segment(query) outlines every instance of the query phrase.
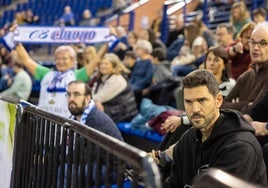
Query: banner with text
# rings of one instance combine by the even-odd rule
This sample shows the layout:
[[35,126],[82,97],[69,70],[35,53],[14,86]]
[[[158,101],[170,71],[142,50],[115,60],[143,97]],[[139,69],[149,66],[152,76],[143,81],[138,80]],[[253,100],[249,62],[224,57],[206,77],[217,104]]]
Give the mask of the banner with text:
[[110,38],[110,28],[106,27],[42,27],[36,26],[38,27],[30,26],[19,26],[15,32],[14,41],[25,43],[92,43],[109,42]]
[[0,100],[0,110],[1,114],[0,119],[0,170],[0,188],[9,188],[11,180],[12,164],[13,151],[14,141],[15,123],[16,121],[16,105],[11,103],[5,102]]

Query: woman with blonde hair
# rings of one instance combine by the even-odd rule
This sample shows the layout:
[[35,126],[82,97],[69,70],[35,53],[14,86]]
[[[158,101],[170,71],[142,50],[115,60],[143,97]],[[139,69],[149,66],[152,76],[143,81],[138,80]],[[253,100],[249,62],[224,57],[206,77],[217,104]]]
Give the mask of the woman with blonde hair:
[[229,20],[231,24],[232,24],[236,31],[234,37],[236,37],[236,36],[240,31],[245,24],[251,21],[250,14],[247,8],[245,3],[243,1],[239,1],[234,3],[231,8],[230,20]]
[[129,73],[129,71],[124,65],[121,61],[118,56],[112,53],[106,53],[99,63],[98,70],[99,72],[98,77],[93,86],[92,92],[92,96],[99,109],[103,111],[113,119],[116,123],[125,121],[130,121],[137,113],[137,109],[135,101],[134,93],[130,88],[128,81],[123,75]]

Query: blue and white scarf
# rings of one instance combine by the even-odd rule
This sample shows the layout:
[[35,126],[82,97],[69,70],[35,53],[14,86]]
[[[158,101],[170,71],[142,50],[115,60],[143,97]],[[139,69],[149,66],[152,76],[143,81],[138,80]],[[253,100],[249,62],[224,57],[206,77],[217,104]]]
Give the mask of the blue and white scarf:
[[25,43],[23,42],[32,43],[58,43],[56,44],[62,43],[66,44],[67,43],[91,43],[91,44],[110,41],[110,39],[106,37],[110,35],[110,28],[108,27],[70,27],[48,26],[18,26],[16,31],[15,32],[14,41],[20,42]]
[[65,92],[66,90],[66,83],[63,83],[62,80],[72,71],[73,71],[75,70],[71,69],[64,72],[56,71],[55,70],[53,77],[53,78],[49,85],[47,89],[48,92]]
[[[80,120],[80,123],[85,124],[86,124],[86,120],[89,115],[95,107],[95,104],[93,100],[92,99],[86,108],[85,108]],[[75,119],[75,116],[73,115],[72,114],[71,119]]]

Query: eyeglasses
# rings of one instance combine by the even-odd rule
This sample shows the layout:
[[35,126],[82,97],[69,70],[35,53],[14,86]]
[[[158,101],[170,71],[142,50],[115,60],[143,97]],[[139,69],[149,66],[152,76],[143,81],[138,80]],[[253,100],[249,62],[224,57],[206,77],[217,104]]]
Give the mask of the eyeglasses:
[[75,98],[85,95],[87,94],[82,94],[78,92],[72,92],[74,93],[68,92],[66,94],[67,99],[68,98],[70,98],[72,96]]
[[258,47],[259,48],[263,48],[267,46],[268,46],[268,42],[264,40],[262,40],[258,42],[251,40],[249,40],[249,46],[254,47],[256,44]]

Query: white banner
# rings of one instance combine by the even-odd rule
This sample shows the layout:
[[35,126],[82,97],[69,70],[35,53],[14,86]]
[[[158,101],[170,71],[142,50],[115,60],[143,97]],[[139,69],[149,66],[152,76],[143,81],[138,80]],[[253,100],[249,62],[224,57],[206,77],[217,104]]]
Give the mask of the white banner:
[[16,105],[14,104],[8,103],[1,100],[0,101],[0,109],[1,113],[0,118],[0,188],[9,188],[10,186],[12,167],[12,159],[13,154],[14,136],[15,129],[16,111]]
[[42,27],[36,26],[38,27],[30,26],[19,26],[15,32],[14,41],[25,43],[93,43],[108,42],[109,40],[108,36],[110,35],[110,28],[106,27]]

